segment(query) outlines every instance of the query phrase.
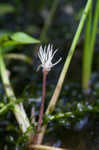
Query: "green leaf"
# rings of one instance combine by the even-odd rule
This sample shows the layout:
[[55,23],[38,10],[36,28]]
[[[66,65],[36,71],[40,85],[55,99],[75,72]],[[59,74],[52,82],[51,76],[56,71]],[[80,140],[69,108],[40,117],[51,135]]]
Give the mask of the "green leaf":
[[10,41],[4,41],[6,42],[2,43],[2,52],[5,53],[9,52],[10,51],[14,50],[14,48],[18,45],[20,44],[16,41],[12,41],[8,40]]
[[7,47],[6,48],[10,46],[15,46],[20,44],[16,41],[7,40],[9,41],[5,41],[2,45],[3,48]]
[[4,107],[5,104],[1,102],[0,103],[0,108]]
[[21,44],[29,44],[40,43],[40,41],[30,36],[25,33],[21,32],[17,32],[17,33],[12,34],[11,39],[20,43]]
[[[4,57],[8,59],[15,59],[23,61],[30,64],[31,66],[32,62],[32,59],[29,57],[23,54],[11,53],[10,54],[6,54]],[[22,99],[18,99],[17,102],[18,103],[24,100]]]
[[9,40],[9,35],[10,37],[11,32],[5,31],[1,31],[0,29],[0,46],[2,41],[6,41]]
[[15,9],[13,6],[5,3],[6,4],[0,4],[0,16],[2,16],[8,13],[12,13]]

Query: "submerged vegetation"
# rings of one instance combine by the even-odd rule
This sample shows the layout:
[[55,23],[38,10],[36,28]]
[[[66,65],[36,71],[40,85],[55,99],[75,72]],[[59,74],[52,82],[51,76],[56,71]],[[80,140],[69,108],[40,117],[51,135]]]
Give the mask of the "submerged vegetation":
[[[17,0],[14,1],[8,0],[7,3],[0,2],[0,19],[2,20],[0,24],[0,72],[1,79],[0,88],[0,136],[0,148],[5,150],[14,149],[22,150],[24,149],[28,150],[37,149],[55,149],[78,150],[99,149],[99,145],[94,143],[94,138],[96,142],[99,137],[98,133],[99,111],[99,75],[98,70],[99,64],[98,60],[99,56],[99,51],[95,44],[99,45],[98,38],[99,3],[99,0],[94,1],[90,0],[85,1],[83,7],[83,11],[79,10],[80,14],[77,16],[77,12],[73,13],[73,5],[79,0],[73,1],[71,0],[71,5],[68,1],[50,0],[46,1],[42,0],[36,2],[30,1],[30,3]],[[66,27],[65,20],[69,21],[69,18],[59,16],[62,10],[67,14],[75,14],[74,19],[77,24],[76,28],[73,32],[74,34],[72,37],[72,30],[70,33]],[[75,64],[76,59],[82,59],[82,67],[77,67],[77,63]],[[75,141],[77,136],[72,134],[79,132],[79,142]],[[73,66],[73,73],[69,72]],[[43,76],[41,73],[40,68],[42,67]],[[40,66],[37,61],[42,61]],[[81,41],[81,45],[79,46],[81,37],[83,37]],[[74,144],[71,139],[74,136]],[[63,39],[68,42],[64,44]],[[20,52],[20,49],[24,49],[25,50]],[[10,24],[10,16],[12,20]],[[79,18],[79,24],[77,20],[75,20]],[[77,80],[75,80],[75,76],[77,76]],[[86,135],[86,139],[82,138]],[[67,80],[64,79],[67,75]],[[81,82],[78,82],[80,77]],[[68,143],[68,138],[68,136],[70,139]],[[56,147],[63,147],[61,148],[54,148]],[[26,21],[24,20],[26,16]],[[59,141],[57,145],[57,140]],[[82,78],[81,80],[80,74]]]

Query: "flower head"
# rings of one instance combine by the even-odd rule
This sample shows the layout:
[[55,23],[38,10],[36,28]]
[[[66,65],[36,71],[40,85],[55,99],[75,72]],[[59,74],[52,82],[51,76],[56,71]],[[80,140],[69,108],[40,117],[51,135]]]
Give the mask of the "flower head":
[[52,60],[54,56],[58,50],[56,49],[54,52],[53,50],[53,46],[49,44],[47,48],[45,45],[44,50],[41,45],[38,53],[38,56],[41,62],[40,68],[41,67],[44,69],[42,70],[50,71],[52,67],[59,63],[61,60],[61,58],[57,61],[54,63],[52,63]]

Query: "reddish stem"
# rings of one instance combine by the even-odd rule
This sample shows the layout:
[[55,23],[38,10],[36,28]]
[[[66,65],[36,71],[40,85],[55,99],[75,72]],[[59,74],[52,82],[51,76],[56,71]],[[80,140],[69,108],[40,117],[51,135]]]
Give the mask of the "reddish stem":
[[[39,120],[38,121],[37,132],[40,132],[42,122],[43,118],[44,106],[45,99],[46,91],[46,79],[48,72],[49,71],[43,70],[43,79],[42,92],[42,97],[40,109]],[[39,133],[37,133],[34,138],[34,144],[37,144],[38,143],[38,139]]]
[[46,78],[48,73],[49,72],[44,70],[43,73],[43,80],[42,93],[42,99],[40,109],[39,120],[38,121],[37,132],[39,132],[40,131],[42,122],[44,109],[44,105],[46,92]]

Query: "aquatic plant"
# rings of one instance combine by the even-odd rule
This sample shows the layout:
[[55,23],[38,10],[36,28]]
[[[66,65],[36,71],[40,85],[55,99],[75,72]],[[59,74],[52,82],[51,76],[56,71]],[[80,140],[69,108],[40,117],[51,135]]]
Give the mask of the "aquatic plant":
[[43,68],[43,76],[42,91],[42,97],[40,111],[38,123],[37,130],[38,133],[36,134],[34,138],[34,143],[37,144],[39,143],[38,138],[39,134],[37,134],[40,132],[41,128],[41,126],[43,118],[44,106],[46,91],[46,78],[49,71],[51,71],[51,68],[56,65],[61,61],[61,57],[57,62],[53,63],[52,64],[52,60],[54,56],[57,51],[56,49],[53,53],[53,46],[49,44],[47,48],[45,45],[44,50],[43,50],[42,46],[40,46],[38,54],[38,56],[41,62],[41,64],[42,65],[38,66]]
[[94,47],[96,39],[98,25],[99,15],[99,1],[97,0],[96,3],[94,13],[92,16],[92,11],[93,1],[91,2],[90,7],[88,14],[87,23],[86,22],[85,38],[84,48],[83,61],[82,79],[82,86],[85,92],[87,92],[90,86],[90,81],[92,69],[92,65],[94,52]]
[[52,4],[52,9],[51,7],[50,13],[46,20],[44,24],[44,26],[42,30],[40,35],[40,39],[42,42],[46,42],[47,40],[47,34],[46,36],[47,32],[47,31],[52,21],[55,14],[55,12],[58,6],[59,2],[59,0],[54,0]]
[[[12,107],[13,113],[14,113],[18,123],[19,123],[19,125],[23,133],[24,133],[28,130],[27,129],[30,125],[29,119],[28,118],[23,107],[21,110],[20,104],[17,103],[17,98],[16,98],[12,87],[10,81],[8,73],[6,67],[4,59],[5,55],[7,60],[7,58],[6,54],[8,55],[7,53],[11,51],[17,46],[21,44],[28,44],[33,43],[31,44],[38,43],[39,43],[39,40],[37,40],[26,34],[21,32],[18,32],[13,34],[5,32],[0,35],[0,73],[4,88],[7,96],[9,100],[10,101],[8,105],[2,107],[0,111],[1,112],[0,115],[2,115],[4,111],[10,108],[10,106],[14,106]],[[23,60],[28,60],[28,57],[25,57],[24,55],[20,55],[23,56]],[[16,55],[17,54],[13,54],[14,58]],[[18,53],[17,56],[18,58]]]
[[[48,121],[45,121],[46,122],[42,127],[42,122],[44,121],[43,116],[44,112],[44,105],[46,90],[46,80],[48,72],[50,71],[52,67],[53,67],[61,61],[61,58],[53,64],[52,60],[57,51],[57,50],[53,51],[53,46],[51,45],[46,46],[45,45],[44,50],[42,46],[40,46],[38,54],[38,56],[41,62],[41,64],[38,68],[42,67],[43,72],[42,93],[42,97],[40,111],[39,118],[37,124],[36,131],[37,132],[33,133],[33,129],[29,119],[28,118],[22,103],[18,102],[14,92],[11,85],[4,60],[4,58],[17,58],[28,62],[32,62],[29,58],[22,54],[21,55],[8,53],[12,50],[17,46],[21,44],[30,44],[39,43],[39,41],[31,37],[24,33],[20,32],[12,34],[11,33],[7,34],[8,33],[4,34],[0,37],[0,45],[1,43],[0,52],[0,70],[1,76],[6,94],[10,101],[5,107],[4,103],[0,108],[0,115],[1,115],[9,110],[12,110],[15,115],[21,129],[23,133],[27,135],[29,137],[28,140],[32,139],[32,143],[36,144],[41,144],[44,136],[47,125],[48,122],[53,120],[57,120],[59,121],[60,119],[68,121],[66,119],[78,116],[77,117],[85,113],[86,112],[91,112],[95,111],[98,112],[98,108],[97,110],[96,107],[92,107],[89,105],[84,105],[81,103],[77,103],[77,105],[75,111],[70,111],[59,113],[55,115],[50,114],[54,111],[56,103],[58,100],[62,87],[64,80],[66,75],[73,55],[82,30],[86,19],[89,14],[89,20],[92,20],[91,19],[90,14],[92,4],[92,0],[88,0],[87,2],[81,18],[80,22],[73,40],[67,57],[64,66],[60,75],[59,79],[52,97],[46,111],[45,112],[45,116],[47,116]],[[49,22],[51,22],[51,18],[50,20],[49,18],[47,26],[44,30],[43,39],[45,39],[47,30],[49,25]],[[95,40],[97,20],[97,16],[96,16],[93,36],[92,36]],[[90,33],[89,27],[90,25],[90,21],[88,23],[87,37]],[[29,143],[29,145],[28,150],[29,147],[38,148],[37,145],[30,145],[31,143]],[[55,3],[55,10],[58,3],[56,3],[57,1]],[[87,44],[90,41],[89,38]],[[88,44],[86,47],[88,48]],[[31,130],[28,129],[32,128],[31,129]],[[33,134],[33,139],[32,137]]]
[[[58,100],[58,98],[60,94],[64,80],[70,64],[73,54],[74,54],[77,43],[80,36],[80,34],[83,28],[87,15],[90,9],[92,0],[88,0],[87,2],[84,10],[79,24],[75,35],[70,48],[69,52],[64,65],[59,78],[54,92],[52,97],[49,103],[48,107],[46,111],[46,114],[48,114],[52,113],[55,107],[56,103]],[[44,135],[47,125],[47,124],[43,126],[41,131],[42,131],[39,136],[39,144],[41,144],[43,139]]]

